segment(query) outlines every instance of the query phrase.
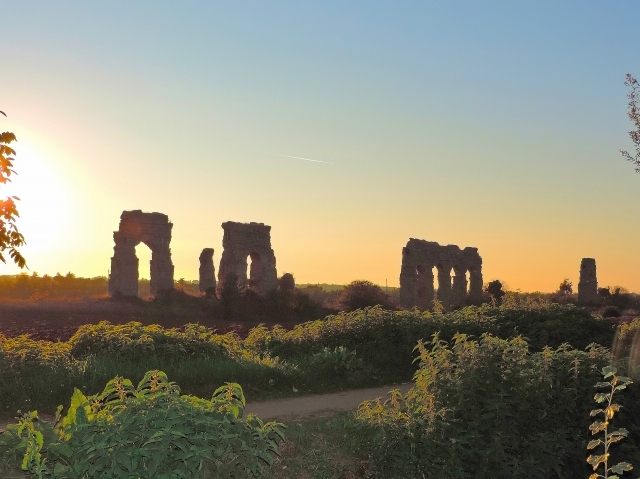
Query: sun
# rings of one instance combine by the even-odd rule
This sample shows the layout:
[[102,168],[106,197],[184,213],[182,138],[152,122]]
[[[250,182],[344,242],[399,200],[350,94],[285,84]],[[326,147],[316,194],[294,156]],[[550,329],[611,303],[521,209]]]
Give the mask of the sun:
[[14,166],[15,174],[11,175],[9,183],[0,186],[0,197],[18,196],[17,207],[20,215],[16,223],[19,230],[24,236],[27,244],[22,250],[26,254],[30,253],[44,254],[55,249],[64,239],[65,229],[69,222],[72,214],[72,206],[69,194],[70,190],[61,171],[50,157],[29,145],[18,142],[11,145],[16,151]]

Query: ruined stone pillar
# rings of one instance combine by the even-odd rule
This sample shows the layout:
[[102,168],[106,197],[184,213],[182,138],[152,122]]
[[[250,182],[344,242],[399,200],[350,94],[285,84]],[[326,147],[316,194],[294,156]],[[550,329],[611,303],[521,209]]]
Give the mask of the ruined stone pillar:
[[595,302],[597,299],[597,286],[596,263],[594,258],[583,258],[581,262],[580,273],[580,279],[578,285],[578,303],[585,304]]
[[416,271],[416,266],[407,256],[407,248],[403,248],[401,271],[399,280],[400,284],[400,305],[407,309],[411,309],[417,305],[418,298],[417,294],[418,290]]
[[432,271],[432,267],[420,265],[416,268],[417,280],[417,307],[422,310],[427,310],[432,308],[435,293],[434,288],[434,276]]
[[171,290],[174,288],[174,267],[171,260],[171,253],[167,244],[166,247],[157,247],[153,249],[150,264],[150,293],[157,296],[157,292]]
[[437,265],[438,275],[438,282],[439,284],[437,292],[437,299],[441,302],[443,307],[445,311],[449,311],[451,308],[451,277],[450,272],[453,267],[449,264],[442,265]]
[[467,289],[466,268],[459,266],[454,266],[454,273],[452,291],[452,303],[451,301],[452,308],[459,308],[465,306],[467,293]]
[[214,248],[204,248],[201,253],[199,259],[200,263],[199,274],[199,291],[205,293],[210,288],[216,288],[215,271],[213,260]]
[[481,264],[469,267],[469,292],[468,296],[469,300],[472,304],[480,304],[482,301],[483,283],[482,268]]
[[114,249],[114,255],[111,259],[111,269],[108,284],[108,290],[110,295],[114,295],[119,294],[127,296],[138,296],[138,265],[139,261],[135,253],[136,241],[128,236],[119,232],[114,232],[113,236],[115,244]]

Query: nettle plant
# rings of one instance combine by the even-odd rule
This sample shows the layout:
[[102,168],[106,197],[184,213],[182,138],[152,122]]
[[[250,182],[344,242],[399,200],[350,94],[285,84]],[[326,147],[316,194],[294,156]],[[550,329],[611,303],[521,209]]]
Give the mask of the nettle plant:
[[[622,474],[627,471],[631,471],[633,467],[628,462],[621,462],[609,468],[608,461],[610,455],[609,451],[612,444],[620,441],[628,435],[628,431],[624,427],[616,430],[608,428],[616,412],[620,410],[621,406],[613,402],[614,393],[622,390],[632,383],[631,379],[617,375],[617,369],[611,365],[602,369],[602,373],[605,379],[610,378],[609,381],[596,383],[596,388],[607,388],[609,391],[596,393],[594,398],[598,404],[605,404],[604,409],[596,409],[591,411],[591,416],[604,416],[604,421],[596,420],[590,425],[591,435],[602,434],[603,438],[590,441],[587,447],[589,451],[600,446],[603,448],[602,454],[589,456],[586,461],[593,467],[594,473],[588,479],[619,479],[618,474]],[[604,469],[604,475],[597,473],[601,465]]]
[[40,479],[88,479],[93,477],[151,479],[257,478],[263,475],[264,467],[272,464],[283,436],[284,425],[274,422],[264,423],[253,414],[242,419],[245,401],[241,386],[230,382],[215,391],[211,400],[180,394],[179,386],[169,381],[165,373],[156,370],[147,372],[136,388],[129,379],[117,377],[108,382],[102,394],[86,397],[76,388],[65,417],[60,406],[54,423],[39,420],[36,412],[24,414],[17,425],[9,425],[6,432],[0,436],[0,460],[5,463],[22,460],[21,469]]

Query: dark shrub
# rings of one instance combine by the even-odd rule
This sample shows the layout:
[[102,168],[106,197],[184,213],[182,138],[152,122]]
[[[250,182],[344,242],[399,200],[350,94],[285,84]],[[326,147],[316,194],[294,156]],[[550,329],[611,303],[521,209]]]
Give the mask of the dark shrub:
[[287,292],[292,293],[295,288],[295,281],[294,276],[290,273],[285,273],[279,278],[278,283],[278,289],[283,292]]
[[506,293],[503,290],[503,284],[499,280],[495,280],[488,283],[485,291],[489,294],[496,304],[501,304],[502,300]]
[[616,317],[620,317],[621,315],[619,308],[618,308],[614,306],[607,306],[601,310],[601,315],[605,318]]
[[380,287],[366,280],[358,280],[346,285],[339,298],[339,303],[342,310],[347,312],[378,305],[385,307],[389,307],[389,301],[388,296],[384,293]]

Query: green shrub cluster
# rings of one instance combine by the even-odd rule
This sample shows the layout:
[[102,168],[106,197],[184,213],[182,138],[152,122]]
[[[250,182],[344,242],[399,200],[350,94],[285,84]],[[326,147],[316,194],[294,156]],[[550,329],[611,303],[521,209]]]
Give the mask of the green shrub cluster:
[[[418,477],[463,478],[584,478],[590,471],[585,461],[594,384],[600,380],[599,371],[610,359],[608,349],[593,345],[584,352],[565,346],[531,353],[526,342],[520,338],[505,340],[484,333],[479,340],[472,340],[463,334],[456,334],[450,344],[435,335],[429,350],[421,341],[418,346],[420,366],[414,377],[415,385],[404,397],[396,390],[385,403],[380,400],[361,404],[358,413],[377,470],[386,478]],[[636,463],[639,458],[640,392],[632,385],[622,403],[620,422],[629,428],[631,440],[620,446],[613,454]]]
[[186,325],[182,330],[166,329],[156,325],[146,326],[134,322],[123,325],[112,325],[106,321],[95,325],[85,325],[67,342],[34,341],[27,336],[8,338],[0,335],[0,413],[14,414],[16,410],[32,408],[51,412],[70,395],[74,388],[96,392],[115,374],[125,375],[139,381],[147,370],[162,369],[180,381],[185,391],[194,394],[206,395],[225,382],[243,382],[253,395],[266,393],[274,389],[269,383],[271,379],[279,389],[291,389],[300,376],[296,369],[265,356],[261,358],[242,348],[241,341],[233,334],[218,335],[208,328],[198,325]]
[[456,333],[463,333],[477,337],[486,332],[507,339],[521,335],[526,338],[532,350],[540,351],[547,346],[555,348],[566,342],[581,350],[593,342],[607,347],[611,345],[616,329],[607,321],[593,316],[586,310],[570,304],[559,304],[540,301],[532,301],[525,303],[506,303],[500,307],[482,306],[471,306],[449,313],[438,313],[414,311],[391,311],[376,307],[330,316],[323,320],[305,323],[288,330],[278,326],[271,329],[262,326],[252,329],[243,346],[260,354],[266,354],[288,360],[292,360],[320,352],[326,348],[345,347],[354,352],[367,364],[389,378],[410,378],[413,371],[413,348],[418,340],[428,338],[438,332],[443,340],[451,340]]
[[188,357],[196,357],[218,359],[230,356],[228,351],[237,349],[238,342],[237,338],[230,334],[222,335],[216,334],[210,329],[204,326],[193,324],[186,325],[182,331],[174,328],[170,329],[165,329],[158,325],[143,326],[140,322],[132,322],[122,325],[113,325],[105,320],[96,325],[82,325],[68,341],[72,355],[77,358],[82,358],[91,355],[103,355],[116,354],[126,359],[134,361],[154,356],[169,359],[174,359]]
[[261,477],[265,466],[272,464],[283,436],[283,425],[274,422],[264,423],[253,415],[242,418],[245,401],[242,389],[238,384],[228,384],[215,391],[210,401],[187,395],[181,395],[177,385],[168,381],[166,374],[160,371],[148,371],[136,389],[130,380],[117,377],[108,382],[102,393],[87,398],[76,388],[64,418],[60,416],[61,405],[55,423],[39,422],[36,412],[25,414],[19,424],[9,426],[0,437],[0,458],[4,464],[5,474],[18,465],[32,477],[56,479],[113,478],[161,478],[184,479],[242,477],[247,479]]
[[[79,366],[72,356],[68,343],[33,340],[27,335],[15,337],[6,337],[0,334],[0,413],[12,413],[21,408],[51,406],[51,400],[58,401],[65,398],[57,393],[63,389],[68,397],[70,384]],[[54,377],[56,382],[50,382]]]
[[[123,325],[113,325],[107,322],[82,326],[68,342],[35,341],[25,336],[14,338],[0,337],[0,412],[12,414],[17,409],[35,408],[50,411],[66,399],[74,388],[97,392],[107,380],[118,374],[140,380],[146,371],[158,368],[175,378],[189,394],[207,395],[223,382],[241,382],[251,398],[285,394],[295,388],[309,392],[323,392],[351,387],[363,387],[410,379],[416,368],[412,351],[418,340],[429,338],[437,332],[443,340],[451,340],[457,332],[478,338],[485,332],[507,339],[521,335],[527,339],[532,350],[539,351],[548,346],[555,348],[566,342],[581,350],[592,341],[605,346],[611,346],[614,330],[608,322],[574,306],[532,301],[515,302],[507,298],[501,307],[473,306],[449,313],[410,311],[391,311],[376,307],[329,316],[325,319],[301,324],[290,330],[277,326],[271,329],[261,326],[253,329],[244,341],[233,334],[220,335],[202,325],[187,325],[179,330],[131,323]],[[626,344],[631,333],[624,333]]]

